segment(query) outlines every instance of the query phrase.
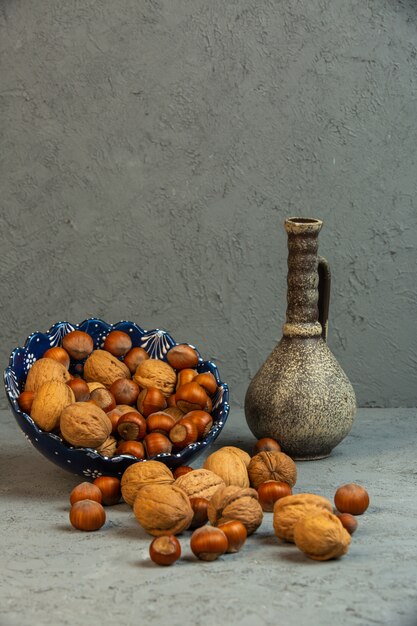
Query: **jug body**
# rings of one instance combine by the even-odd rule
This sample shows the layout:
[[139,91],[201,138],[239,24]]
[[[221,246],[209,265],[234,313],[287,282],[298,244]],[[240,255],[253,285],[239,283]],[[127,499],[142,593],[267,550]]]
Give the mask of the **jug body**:
[[[356,411],[356,399],[352,385],[326,343],[329,285],[319,285],[318,235],[322,225],[321,220],[302,218],[291,218],[285,222],[288,238],[287,316],[283,329],[283,337],[251,381],[245,397],[245,414],[248,425],[256,438],[273,437],[280,443],[282,450],[294,459],[311,460],[328,456],[336,445],[341,442],[351,429]],[[321,274],[328,282],[330,274]],[[319,303],[319,293],[324,296]]]

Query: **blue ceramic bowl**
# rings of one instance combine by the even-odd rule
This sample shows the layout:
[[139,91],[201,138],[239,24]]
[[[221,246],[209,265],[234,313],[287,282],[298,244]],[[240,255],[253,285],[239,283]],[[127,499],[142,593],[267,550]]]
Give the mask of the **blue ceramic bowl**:
[[[107,323],[100,319],[91,318],[74,325],[67,322],[57,322],[46,333],[36,332],[27,337],[24,347],[16,347],[11,354],[9,364],[4,373],[4,380],[7,397],[16,420],[25,435],[34,446],[38,450],[47,458],[61,467],[73,473],[92,478],[103,475],[121,476],[128,466],[141,461],[130,455],[120,455],[112,457],[103,456],[93,449],[72,447],[55,434],[42,431],[26,413],[22,412],[16,400],[23,389],[30,366],[51,347],[60,345],[64,335],[76,329],[87,332],[93,339],[95,349],[102,348],[105,339],[111,330],[120,330],[130,334],[133,346],[143,347],[152,358],[157,358],[165,361],[168,350],[177,343],[167,332],[157,329],[148,332],[131,321],[122,321],[114,325]],[[229,412],[228,393],[228,385],[221,381],[217,367],[211,360],[203,360],[199,353],[199,362],[196,368],[199,373],[210,372],[215,376],[219,388],[213,400],[213,427],[204,439],[188,446],[178,453],[160,454],[152,458],[164,463],[172,469],[191,462],[208,446],[217,438],[226,421]],[[71,361],[70,372],[74,373],[76,367],[80,367],[81,361]]]

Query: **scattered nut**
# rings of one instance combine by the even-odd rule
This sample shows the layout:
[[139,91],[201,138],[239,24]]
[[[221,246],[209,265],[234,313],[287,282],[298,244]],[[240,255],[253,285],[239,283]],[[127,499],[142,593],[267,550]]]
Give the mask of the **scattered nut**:
[[327,510],[323,511],[314,515],[302,517],[294,526],[294,541],[298,548],[304,552],[309,558],[322,561],[337,558],[345,554],[348,550],[349,545],[351,541],[351,537],[337,517]]

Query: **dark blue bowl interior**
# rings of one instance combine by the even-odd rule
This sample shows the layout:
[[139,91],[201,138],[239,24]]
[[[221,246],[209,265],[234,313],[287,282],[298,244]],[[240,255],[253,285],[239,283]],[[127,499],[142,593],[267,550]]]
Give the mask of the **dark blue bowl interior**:
[[[111,330],[120,330],[130,334],[133,346],[143,347],[152,358],[157,358],[165,361],[168,350],[177,343],[166,331],[158,329],[147,331],[130,321],[121,321],[114,325],[92,317],[79,324],[71,324],[67,322],[57,322],[46,333],[36,332],[28,337],[23,347],[17,347],[10,356],[9,364],[4,373],[4,380],[7,397],[16,420],[26,437],[44,456],[59,466],[73,473],[92,478],[102,475],[121,476],[127,467],[134,463],[143,462],[129,455],[107,457],[90,448],[78,448],[70,446],[55,434],[42,431],[27,414],[20,410],[17,399],[23,389],[29,369],[36,360],[42,357],[47,349],[61,344],[63,336],[73,330],[78,329],[86,332],[93,338],[95,349],[102,348],[105,339]],[[217,367],[212,361],[203,359],[197,349],[200,358],[196,369],[199,373],[210,372],[215,376],[218,386],[217,393],[213,399],[213,427],[204,439],[188,446],[178,453],[160,454],[152,458],[164,463],[172,469],[185,464],[189,464],[208,446],[217,438],[226,421],[229,411],[228,394],[228,385],[221,381]],[[71,361],[70,373],[81,372],[83,361]]]

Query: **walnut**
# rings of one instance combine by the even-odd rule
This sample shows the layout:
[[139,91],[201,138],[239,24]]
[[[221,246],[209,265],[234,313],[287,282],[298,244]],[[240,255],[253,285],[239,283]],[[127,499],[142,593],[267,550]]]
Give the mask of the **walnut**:
[[351,540],[351,536],[343,526],[337,516],[326,510],[313,515],[309,515],[302,518],[295,524],[294,531],[294,541],[298,548],[304,552],[309,558],[322,561],[337,558],[347,553]]
[[64,383],[71,379],[71,377],[66,367],[54,359],[47,357],[43,357],[34,363],[29,370],[25,385],[25,391],[36,391],[46,382],[53,381],[51,380],[62,382]]
[[161,391],[166,397],[174,393],[176,381],[176,372],[169,364],[163,361],[155,359],[148,359],[139,364],[133,377],[134,381],[142,388],[146,388],[155,387]]
[[268,451],[264,451],[255,455],[251,460],[248,467],[248,472],[251,484],[256,490],[261,483],[270,480],[288,483],[292,488],[296,482],[297,474],[296,466],[293,460],[283,452]]
[[217,490],[212,497],[208,506],[208,517],[211,524],[217,526],[229,520],[237,520],[243,523],[246,528],[248,535],[252,534],[261,524],[263,517],[263,513],[262,508],[258,501],[258,495],[255,489],[249,488],[242,488],[231,485]]
[[204,468],[212,471],[222,478],[226,485],[235,485],[241,487],[249,487],[249,478],[246,464],[242,457],[239,453],[236,453],[237,448],[231,446],[221,448],[208,456],[204,463]]
[[289,542],[294,542],[294,528],[296,523],[302,518],[306,516],[310,516],[325,510],[332,512],[332,503],[327,499],[318,495],[306,493],[284,496],[275,503],[273,513],[273,524],[275,533],[279,538]]
[[139,489],[148,484],[153,483],[165,483],[169,484],[174,482],[173,474],[167,466],[159,461],[149,460],[135,463],[128,467],[123,474],[121,480],[121,489],[123,498],[128,505],[132,506]]
[[181,476],[175,481],[175,485],[182,489],[188,496],[190,498],[200,497],[209,500],[219,487],[224,487],[225,484],[222,478],[213,472],[207,469],[197,469]]
[[247,468],[252,458],[246,451],[245,451],[240,448],[233,446],[224,446],[220,449],[233,452],[239,456],[243,461],[245,464]]
[[120,378],[131,378],[130,371],[126,365],[110,353],[104,350],[94,350],[87,359],[84,365],[84,377],[87,382],[96,382],[101,383],[106,387],[110,387],[114,381]]
[[184,491],[175,485],[167,484],[155,484],[147,484],[139,490],[136,496],[133,507],[134,514],[141,525],[149,534],[156,536],[174,534],[178,534],[190,526],[194,513],[188,497]]
[[35,395],[31,409],[31,416],[34,422],[43,430],[49,432],[58,428],[61,414],[65,407],[75,402],[75,397],[73,392],[69,386],[63,382],[59,382],[54,379],[40,386]]
[[99,382],[87,382],[87,385],[89,389],[90,394],[97,389],[102,388],[106,388],[104,384]]
[[104,442],[102,445],[96,448],[97,452],[106,457],[110,457],[114,456],[116,449],[118,444],[116,439],[114,436],[110,435]]
[[103,410],[92,402],[77,402],[68,406],[61,412],[60,425],[62,435],[66,441],[75,446],[98,448],[104,443],[111,433],[112,429],[111,421]]

